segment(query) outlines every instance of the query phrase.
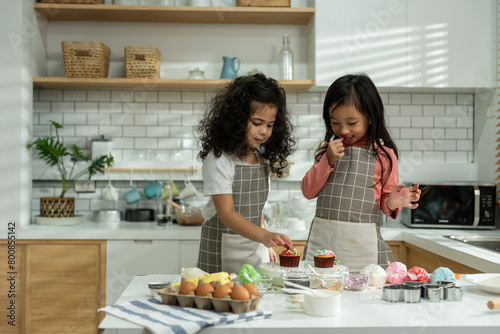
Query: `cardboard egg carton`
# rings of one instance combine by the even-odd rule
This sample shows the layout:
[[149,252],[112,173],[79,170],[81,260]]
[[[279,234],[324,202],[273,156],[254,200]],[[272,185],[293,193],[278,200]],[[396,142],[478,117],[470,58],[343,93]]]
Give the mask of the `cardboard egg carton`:
[[[193,307],[206,310],[213,310],[217,312],[231,312],[237,314],[243,313],[257,309],[259,303],[262,296],[255,296],[251,295],[249,300],[244,301],[238,300],[234,300],[227,296],[223,298],[215,298],[211,295],[205,296],[196,296],[194,292],[191,292],[185,295],[180,295],[179,290],[182,283],[176,286],[172,286],[159,290],[158,293],[160,296],[163,304],[174,306],[187,307]],[[220,283],[221,282],[216,282],[216,288]],[[235,282],[235,286],[239,285]],[[198,286],[201,285],[199,281]]]

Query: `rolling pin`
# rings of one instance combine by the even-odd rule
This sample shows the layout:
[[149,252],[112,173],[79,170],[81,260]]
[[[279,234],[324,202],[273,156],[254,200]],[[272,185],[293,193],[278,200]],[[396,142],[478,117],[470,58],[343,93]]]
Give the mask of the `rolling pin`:
[[487,302],[487,307],[491,310],[496,309],[500,309],[500,298],[496,298],[498,299],[494,299]]

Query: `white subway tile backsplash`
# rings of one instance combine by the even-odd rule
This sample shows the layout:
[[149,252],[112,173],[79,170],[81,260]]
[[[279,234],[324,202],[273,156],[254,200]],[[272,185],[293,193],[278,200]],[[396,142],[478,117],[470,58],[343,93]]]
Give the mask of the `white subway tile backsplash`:
[[167,103],[147,103],[146,106],[146,110],[148,114],[159,113],[168,113],[170,110],[170,105]]
[[203,102],[205,101],[205,97],[204,92],[200,92],[184,91],[185,92],[181,92],[181,101],[184,103]]
[[137,91],[134,91],[134,101],[142,103],[147,102],[154,102],[154,103],[158,102],[158,91],[152,91],[141,90]]
[[158,102],[181,102],[181,92],[179,91],[159,91],[158,94]]
[[390,116],[388,119],[388,125],[391,127],[411,127],[411,117],[407,116]]
[[390,93],[389,96],[389,104],[399,104],[403,105],[407,104],[411,104],[411,98],[412,98],[411,94],[395,93]]
[[127,114],[145,114],[146,112],[146,103],[132,102],[128,102],[130,103],[124,103],[123,106],[123,112]]
[[85,90],[64,90],[63,93],[63,101],[86,101],[87,99],[87,95]]
[[103,90],[91,90],[87,91],[87,101],[92,102],[110,102],[111,100],[111,91]]
[[422,139],[422,129],[420,128],[401,128],[400,134],[400,138],[403,139]]
[[75,113],[80,113],[97,114],[99,110],[98,107],[98,103],[96,102],[75,102]]
[[309,107],[309,114],[312,115],[318,115],[321,117],[322,117],[323,111],[323,105],[321,104],[310,104]]
[[421,116],[423,117],[415,116],[417,117],[412,117],[411,122],[413,128],[417,127],[420,128],[426,128],[433,127],[434,125],[434,118],[429,116]]
[[161,126],[180,126],[181,124],[181,117],[183,117],[179,114],[160,114],[158,117],[158,124]]
[[86,140],[89,138],[97,138],[99,135],[99,130],[98,126],[76,126],[75,129],[75,135],[79,137],[81,137]]
[[151,115],[147,114],[149,115],[134,115],[134,124],[137,125],[149,125],[153,126],[158,124],[158,119],[157,115]]
[[63,99],[63,94],[61,90],[39,90],[39,96],[38,100],[41,101],[62,101]]
[[111,123],[117,125],[133,125],[134,123],[134,115],[128,114],[112,114],[111,117]]
[[401,105],[400,114],[402,116],[422,116],[423,114],[423,110],[422,106],[418,105]]
[[201,116],[202,115],[198,115],[192,114],[193,115],[187,114],[189,115],[181,115],[181,125],[184,126],[197,126],[199,123]]
[[421,94],[416,93],[412,94],[412,104],[417,105],[429,105],[434,104],[434,94]]
[[445,163],[445,152],[443,151],[425,151],[423,157],[423,162],[426,163]]
[[302,93],[297,93],[297,102],[300,103],[317,104],[321,104],[322,106],[323,101],[324,100],[320,99],[320,94],[315,92],[300,92]]
[[110,126],[111,124],[111,118],[109,114],[90,114],[86,116],[87,120],[87,124],[90,125],[106,126]]
[[435,104],[438,105],[452,105],[456,104],[456,94],[435,94]]
[[445,152],[445,161],[448,163],[470,163],[467,152],[463,151],[458,151],[454,152],[450,151],[446,151],[448,152]]
[[146,130],[145,126],[124,126],[123,129],[123,133],[124,137],[145,137],[146,135]]
[[391,116],[400,116],[400,106],[398,105],[385,105],[384,107],[385,111],[385,115],[386,117]]
[[296,115],[307,114],[309,113],[309,105],[307,104],[295,104],[293,105],[288,105],[288,107],[292,115]]
[[457,94],[457,99],[456,101],[458,105],[467,105],[472,106],[474,103],[474,94]]
[[463,129],[451,128],[445,130],[445,138],[448,139],[467,139],[467,129]]
[[87,123],[87,115],[85,114],[63,114],[63,120],[64,124],[75,125],[86,125]]
[[175,138],[169,137],[171,138],[159,138],[158,141],[158,148],[161,149],[180,149],[181,147],[181,139],[179,138]]
[[[137,89],[124,91],[100,90],[67,90],[34,90],[33,95],[33,137],[56,134],[50,130],[49,120],[53,120],[65,126],[59,132],[66,144],[75,143],[89,149],[91,139],[103,135],[113,141],[113,155],[116,162],[137,161],[195,161],[199,152],[196,129],[209,100],[215,95],[214,91],[158,91]],[[428,163],[469,163],[473,160],[474,141],[473,120],[474,94],[394,93],[381,93],[384,104],[388,130],[395,141],[400,155],[399,161],[401,178]],[[325,126],[322,117],[325,92],[287,92],[287,101],[297,142],[296,152],[288,159],[299,164],[307,162],[313,163],[315,149],[325,136]],[[272,182],[269,200],[288,200],[295,195],[300,195],[300,176]],[[113,203],[101,201],[101,188],[94,194],[78,194],[79,202],[78,212],[85,212],[99,208],[127,208],[122,195],[120,201]],[[51,186],[34,186],[33,198],[47,192],[57,193],[61,190]],[[297,171],[303,172],[301,166],[294,165],[291,169]],[[35,206],[33,212],[39,210]]]
[[158,148],[157,142],[158,142],[157,138],[135,138],[134,141],[134,148],[139,149],[154,149]]
[[52,112],[59,113],[74,113],[75,111],[75,103],[73,102],[51,102],[51,108]]
[[122,113],[123,111],[122,105],[121,103],[111,102],[99,102],[99,113]]
[[170,103],[170,112],[173,113],[181,113],[179,114],[192,113],[193,111],[193,107],[192,103],[183,104],[179,103]]
[[447,140],[435,140],[434,144],[435,150],[440,151],[456,151],[457,147],[456,146],[456,140],[451,140],[445,139]]
[[169,137],[170,135],[170,127],[166,126],[149,126],[147,127],[146,128],[146,136],[152,138],[162,138]]
[[133,102],[134,100],[134,91],[128,90],[115,90],[111,91],[111,101],[120,103]]
[[300,127],[309,127],[311,126],[316,127],[320,127],[323,123],[321,115],[298,115],[295,119],[296,124],[300,124]]
[[445,107],[443,106],[430,106],[424,105],[423,108],[423,115],[426,116],[437,116],[435,117],[444,116],[445,114]]
[[39,114],[39,124],[42,125],[50,125],[50,121],[54,121],[60,124],[62,124],[62,120],[63,120],[62,114],[48,113],[50,114]]
[[51,111],[51,103],[49,102],[39,102],[37,101],[33,103],[33,112],[34,114],[43,113],[50,113]]

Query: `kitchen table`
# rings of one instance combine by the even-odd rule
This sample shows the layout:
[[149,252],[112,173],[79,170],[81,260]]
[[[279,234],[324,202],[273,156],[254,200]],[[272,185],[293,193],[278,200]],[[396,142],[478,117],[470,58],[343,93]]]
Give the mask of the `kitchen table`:
[[[399,303],[389,303],[382,300],[382,290],[378,288],[370,288],[364,291],[343,291],[342,296],[341,316],[335,317],[313,317],[304,314],[300,306],[288,302],[289,295],[281,293],[269,293],[264,295],[259,304],[258,309],[272,311],[273,315],[268,319],[209,327],[201,330],[199,334],[216,334],[240,332],[253,332],[275,334],[303,333],[309,331],[316,333],[352,333],[387,334],[394,333],[465,334],[476,333],[487,334],[500,333],[500,310],[489,310],[486,305],[487,301],[500,296],[484,292],[475,285],[465,281],[462,276],[456,285],[463,287],[463,301],[458,301],[422,302],[413,304]],[[117,304],[133,300],[150,298],[147,282],[163,279],[178,281],[180,276],[154,275],[136,276],[118,299]],[[149,334],[148,330],[129,322],[107,314],[99,326],[103,334]]]

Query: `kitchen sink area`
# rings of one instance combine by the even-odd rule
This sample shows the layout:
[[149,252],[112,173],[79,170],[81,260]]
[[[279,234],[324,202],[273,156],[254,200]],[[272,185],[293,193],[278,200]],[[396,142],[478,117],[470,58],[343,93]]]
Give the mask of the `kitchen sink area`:
[[443,237],[471,245],[500,253],[500,236],[482,236],[484,235],[460,236],[448,235]]

